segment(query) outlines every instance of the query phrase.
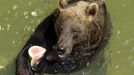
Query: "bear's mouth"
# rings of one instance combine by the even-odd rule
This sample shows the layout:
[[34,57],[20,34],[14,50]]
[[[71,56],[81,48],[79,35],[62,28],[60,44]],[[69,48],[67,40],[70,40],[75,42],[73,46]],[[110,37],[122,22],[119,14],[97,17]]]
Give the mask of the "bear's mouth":
[[64,54],[59,54],[60,59],[61,58],[65,58],[67,56]]
[[67,57],[68,54],[66,49],[61,47],[62,48],[58,48],[55,44],[53,47],[53,49],[55,49],[58,54],[58,57],[62,59],[66,57]]
[[58,50],[58,54],[60,58],[65,58],[66,57],[65,53],[66,52],[62,50]]

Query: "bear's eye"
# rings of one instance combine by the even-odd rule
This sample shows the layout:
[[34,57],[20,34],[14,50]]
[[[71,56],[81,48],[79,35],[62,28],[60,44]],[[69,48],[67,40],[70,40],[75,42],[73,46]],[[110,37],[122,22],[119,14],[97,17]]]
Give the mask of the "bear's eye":
[[59,27],[58,31],[59,29],[60,33],[63,29],[64,28]]
[[63,30],[63,28],[59,27],[58,29],[58,33],[61,33]]
[[79,36],[80,32],[79,30],[75,30],[73,29],[72,31],[73,35],[73,39],[75,39]]
[[73,32],[73,39],[75,39],[79,36],[80,32]]

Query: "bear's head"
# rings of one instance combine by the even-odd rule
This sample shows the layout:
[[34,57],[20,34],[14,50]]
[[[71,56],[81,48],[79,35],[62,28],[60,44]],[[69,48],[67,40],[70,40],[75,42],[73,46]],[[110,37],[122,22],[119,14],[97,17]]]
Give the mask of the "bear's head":
[[65,1],[67,0],[60,0],[59,6],[59,10],[60,12],[55,24],[55,28],[57,33],[58,38],[57,45],[56,44],[57,48],[57,49],[59,53],[59,57],[63,58],[69,55],[72,51],[74,46],[80,44],[84,41],[90,40],[90,37],[88,37],[92,34],[89,32],[91,32],[93,28],[92,24],[93,26],[94,19],[96,19],[99,10],[98,5],[97,3],[91,3],[83,1],[79,1],[75,3],[69,4]]

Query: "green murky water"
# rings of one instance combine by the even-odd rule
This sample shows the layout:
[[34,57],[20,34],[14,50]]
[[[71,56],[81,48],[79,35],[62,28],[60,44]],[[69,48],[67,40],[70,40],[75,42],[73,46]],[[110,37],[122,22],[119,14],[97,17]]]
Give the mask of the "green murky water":
[[[0,0],[0,75],[15,75],[15,59],[17,55],[20,51],[23,46],[30,35],[34,30],[35,27],[48,15],[57,7],[58,2],[57,1],[59,0]],[[91,64],[90,68],[86,68],[75,73],[71,74],[72,75],[133,75],[134,73],[134,37],[133,33],[134,25],[134,14],[133,16],[134,10],[133,11],[134,5],[133,6],[134,1],[132,0],[105,0],[106,2],[107,7],[111,17],[113,27],[112,30],[112,34],[109,43],[103,52],[98,53]]]

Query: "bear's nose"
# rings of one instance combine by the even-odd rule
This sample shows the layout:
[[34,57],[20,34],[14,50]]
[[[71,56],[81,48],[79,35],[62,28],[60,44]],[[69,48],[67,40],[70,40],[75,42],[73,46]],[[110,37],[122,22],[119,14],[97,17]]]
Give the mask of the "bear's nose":
[[58,47],[58,50],[59,54],[64,54],[65,50],[65,48],[63,47]]
[[60,50],[64,50],[63,46],[62,48],[61,46]]
[[64,51],[64,47],[58,47],[58,51]]

